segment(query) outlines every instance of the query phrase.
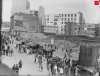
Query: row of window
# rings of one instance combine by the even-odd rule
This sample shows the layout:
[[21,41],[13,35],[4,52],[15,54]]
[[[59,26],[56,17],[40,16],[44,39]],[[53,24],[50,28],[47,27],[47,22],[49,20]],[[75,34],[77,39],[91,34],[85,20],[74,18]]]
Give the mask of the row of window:
[[42,27],[53,28],[58,28],[58,26],[44,26]]
[[[62,18],[61,20],[65,20],[66,21],[68,19],[68,21],[71,20],[72,21],[76,21],[76,18],[66,18]],[[44,21],[49,21],[49,18],[46,19],[48,20],[44,19],[46,20]],[[54,19],[54,21],[58,21],[58,19]]]
[[[74,14],[58,14],[63,17],[65,16],[66,17],[76,17],[78,15]],[[60,16],[56,16],[54,17],[58,17]],[[49,17],[49,15],[46,16]]]
[[[68,21],[66,17],[65,19],[63,18],[61,19],[63,21],[65,20],[65,21],[72,22],[74,21],[75,22],[76,21],[76,18],[68,18]],[[54,21],[58,21],[58,19],[54,19]],[[47,23],[49,23],[48,21]],[[52,21],[51,23],[53,23]],[[49,20],[46,20],[49,21]],[[49,19],[49,18],[48,18]]]
[[87,30],[95,31],[95,28],[87,28]]
[[87,33],[87,35],[96,35],[93,33]]
[[67,17],[76,17],[78,15],[74,14],[60,14],[63,18],[64,16]]
[[66,21],[68,19],[68,21],[72,20],[70,21],[76,21],[76,18],[65,18],[60,19],[63,21],[65,20]]

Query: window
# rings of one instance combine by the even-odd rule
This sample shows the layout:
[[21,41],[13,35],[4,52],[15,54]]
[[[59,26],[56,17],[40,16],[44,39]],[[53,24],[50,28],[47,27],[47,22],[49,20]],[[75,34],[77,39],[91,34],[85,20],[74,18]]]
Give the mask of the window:
[[76,18],[76,13],[75,16]]
[[60,30],[63,31],[63,29]]
[[60,27],[63,28],[63,26]]
[[57,25],[57,22],[54,22],[54,25]]
[[58,21],[58,19],[54,19],[54,21]]
[[63,22],[60,23],[63,24]]
[[66,18],[66,13],[65,16]]
[[66,21],[66,18],[65,19]]
[[74,30],[77,30],[77,28],[74,28]]
[[73,21],[73,18],[71,18],[71,21]]
[[62,20],[63,22],[63,17]]
[[68,18],[70,15],[71,14],[68,14]]
[[49,18],[47,18],[47,21],[49,21]]
[[76,21],[76,18],[74,18],[74,21]]
[[73,14],[71,14],[71,17],[73,17]]

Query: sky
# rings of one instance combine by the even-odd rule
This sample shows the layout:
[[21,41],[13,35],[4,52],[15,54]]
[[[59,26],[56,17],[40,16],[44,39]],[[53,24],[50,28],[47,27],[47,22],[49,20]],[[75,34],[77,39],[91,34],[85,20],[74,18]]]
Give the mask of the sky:
[[[30,2],[30,9],[33,10],[38,10],[39,8],[39,6],[43,6],[45,10],[45,14],[49,14],[64,13],[71,13],[75,12],[74,13],[78,12],[82,12],[86,21],[86,23],[100,23],[100,5],[94,5],[94,1],[96,0],[29,0]],[[10,21],[11,12],[12,4],[12,0],[3,0],[3,17],[2,15],[3,22],[6,21]]]

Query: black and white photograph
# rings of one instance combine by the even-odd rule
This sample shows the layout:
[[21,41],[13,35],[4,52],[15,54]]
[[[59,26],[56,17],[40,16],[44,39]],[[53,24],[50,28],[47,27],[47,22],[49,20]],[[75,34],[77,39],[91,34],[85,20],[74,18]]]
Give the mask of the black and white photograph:
[[1,27],[0,34],[1,49],[0,50],[0,76],[100,76],[100,0],[0,0],[1,1],[0,8],[0,23]]

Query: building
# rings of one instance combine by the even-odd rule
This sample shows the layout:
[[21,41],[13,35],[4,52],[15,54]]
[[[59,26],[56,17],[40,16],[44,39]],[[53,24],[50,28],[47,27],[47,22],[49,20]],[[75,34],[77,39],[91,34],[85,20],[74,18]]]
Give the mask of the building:
[[53,33],[57,34],[58,32],[57,20],[56,22],[55,20],[57,15],[53,14],[48,14],[50,15],[45,15],[44,20],[46,21],[42,21],[43,28],[43,32],[46,33]]
[[12,0],[12,15],[16,13],[16,12],[20,12],[29,14],[30,12],[30,4],[28,0]]
[[99,24],[95,24],[95,36],[98,37],[100,36],[100,22]]
[[19,34],[19,35],[23,33],[24,34],[30,32],[40,32],[40,28],[41,29],[39,25],[39,20],[37,16],[33,16],[32,14],[20,13],[21,12],[17,13],[12,16],[11,17],[11,29],[14,34]]
[[67,22],[65,26],[65,35],[78,35],[79,33],[79,29],[78,31],[79,27],[79,24],[75,22]]
[[95,35],[95,24],[90,24],[86,23],[84,29],[85,35],[90,37],[94,37]]
[[[85,22],[84,18],[83,18],[83,14],[81,12],[78,12],[78,13],[71,13],[71,14],[48,14],[48,15],[45,15],[44,19],[45,21],[42,22],[43,25],[46,26],[44,27],[45,29],[44,29],[44,32],[47,32],[48,29],[48,32],[52,32],[52,30],[51,31],[49,31],[50,29],[54,29],[54,26],[56,26],[58,28],[58,31],[57,32],[55,31],[55,33],[57,33],[57,34],[65,34],[65,26],[67,22],[70,22],[70,23],[76,23],[81,26],[79,26],[79,34],[82,34],[82,32],[84,27],[83,25]],[[52,28],[49,29],[49,27],[48,26],[52,26]],[[45,27],[46,27],[46,28]],[[45,31],[46,30],[46,31]]]
[[11,26],[10,22],[2,22],[2,24],[1,31],[4,32],[9,32],[10,30],[10,24]]

